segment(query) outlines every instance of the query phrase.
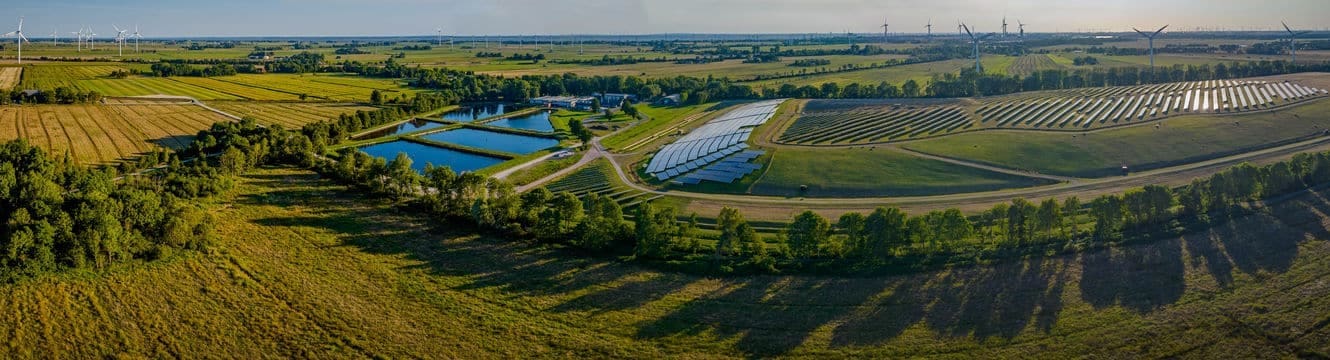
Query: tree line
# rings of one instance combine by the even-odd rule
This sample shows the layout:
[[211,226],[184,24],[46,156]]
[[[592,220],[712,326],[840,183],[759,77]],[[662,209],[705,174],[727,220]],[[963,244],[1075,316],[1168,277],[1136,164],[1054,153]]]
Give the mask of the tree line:
[[0,105],[19,104],[83,104],[96,103],[101,101],[103,97],[100,93],[92,90],[86,91],[82,91],[75,89],[61,86],[49,91],[47,90],[35,90],[35,92],[30,92],[26,90],[12,89],[4,96],[0,96]]

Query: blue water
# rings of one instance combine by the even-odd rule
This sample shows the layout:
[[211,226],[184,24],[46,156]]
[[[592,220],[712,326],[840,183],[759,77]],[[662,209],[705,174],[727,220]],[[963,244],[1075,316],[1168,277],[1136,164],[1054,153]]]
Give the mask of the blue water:
[[423,173],[427,163],[436,166],[447,166],[456,172],[468,172],[478,170],[501,163],[506,160],[464,152],[402,140],[370,145],[359,148],[368,155],[383,158],[391,162],[399,153],[406,153],[413,161],[412,168]]
[[500,115],[506,113],[506,108],[504,104],[481,104],[466,107],[446,113],[441,117],[445,120],[460,122],[468,122]]
[[445,124],[437,122],[415,119],[398,125],[398,126],[384,129],[363,135],[356,139],[369,139],[394,135],[401,133],[405,133],[431,129],[445,126]]
[[496,120],[484,124],[499,127],[503,127],[529,130],[548,133],[552,133],[554,129],[550,120],[551,112],[547,111],[542,111],[534,114]]
[[469,147],[519,154],[528,154],[558,145],[559,140],[489,131],[464,128],[424,135],[420,136],[425,139],[442,142],[457,144]]

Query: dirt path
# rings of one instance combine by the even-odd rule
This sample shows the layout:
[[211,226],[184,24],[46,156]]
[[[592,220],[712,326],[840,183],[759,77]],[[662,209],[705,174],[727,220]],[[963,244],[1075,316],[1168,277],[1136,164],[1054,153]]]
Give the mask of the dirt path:
[[1060,182],[1071,182],[1080,181],[1086,179],[1072,177],[1049,175],[1022,171],[956,159],[928,154],[907,149],[895,146],[886,146],[887,149],[911,155],[917,157],[944,162],[952,164],[1016,176],[1044,179]]

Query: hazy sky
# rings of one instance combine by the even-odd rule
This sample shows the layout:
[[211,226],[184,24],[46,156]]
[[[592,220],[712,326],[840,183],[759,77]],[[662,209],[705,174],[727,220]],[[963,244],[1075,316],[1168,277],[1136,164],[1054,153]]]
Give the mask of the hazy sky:
[[1330,0],[939,0],[396,0],[225,0],[204,2],[177,0],[6,0],[0,11],[0,27],[8,31],[22,14],[27,17],[25,32],[30,37],[48,37],[55,27],[65,36],[82,24],[92,25],[99,34],[110,34],[112,23],[123,27],[139,22],[146,36],[357,35],[408,35],[432,33],[437,26],[459,35],[502,34],[532,34],[741,33],[878,32],[885,16],[892,32],[920,32],[931,17],[937,32],[955,32],[957,19],[976,25],[981,32],[1000,31],[1001,18],[1006,14],[1014,32],[1017,19],[1028,24],[1027,31],[1129,30],[1129,26],[1156,27],[1172,23],[1171,29],[1188,30],[1198,27],[1271,28],[1284,19],[1296,27],[1321,29],[1330,26]]

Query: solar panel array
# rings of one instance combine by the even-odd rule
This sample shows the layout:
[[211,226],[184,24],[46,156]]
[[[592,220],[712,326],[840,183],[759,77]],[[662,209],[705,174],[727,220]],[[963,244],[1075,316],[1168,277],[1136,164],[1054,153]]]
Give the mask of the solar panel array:
[[1052,93],[1035,97],[1018,97],[984,106],[976,111],[983,123],[991,122],[998,127],[1069,128],[1089,128],[1095,125],[1117,124],[1158,118],[1179,113],[1194,112],[1237,112],[1262,110],[1325,95],[1325,90],[1288,82],[1245,81],[1241,80],[1211,80],[1201,81],[1118,87]]
[[768,121],[774,114],[777,107],[784,100],[770,100],[745,105],[729,112],[716,119],[710,121],[661,149],[648,165],[647,172],[661,180],[667,180],[694,171],[747,148],[746,142],[755,127]]
[[703,181],[711,181],[723,183],[731,183],[761,168],[762,165],[748,162],[763,154],[762,150],[746,150],[726,157],[701,169],[682,176],[676,182],[682,184],[697,184]]

